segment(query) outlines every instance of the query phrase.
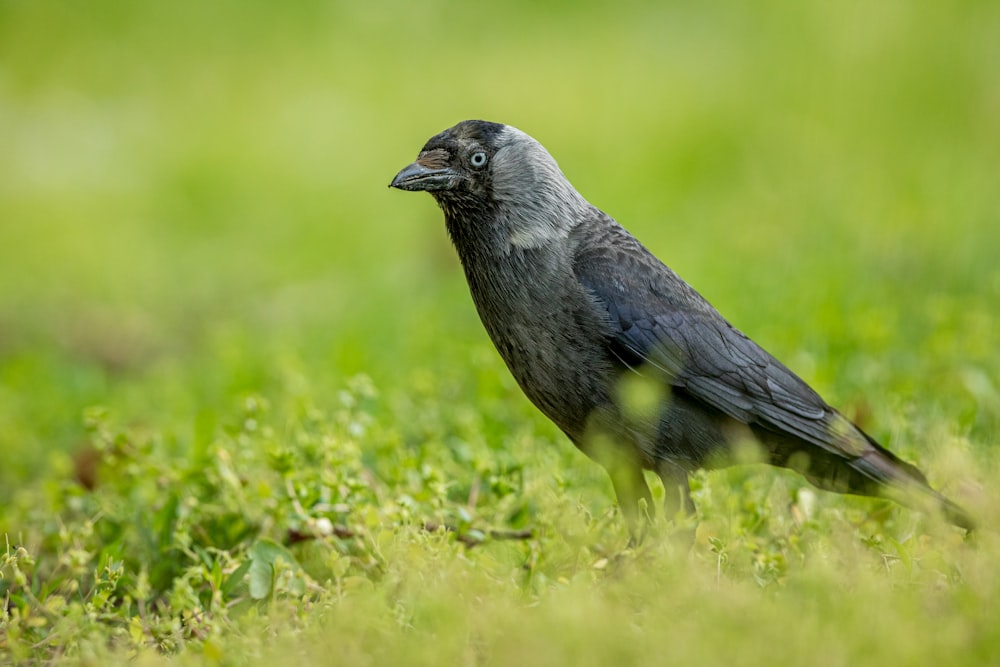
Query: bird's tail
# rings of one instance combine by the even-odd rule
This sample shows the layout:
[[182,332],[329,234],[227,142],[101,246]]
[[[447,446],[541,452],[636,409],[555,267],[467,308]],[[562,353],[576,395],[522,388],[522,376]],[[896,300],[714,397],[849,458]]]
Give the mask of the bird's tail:
[[917,510],[929,513],[940,513],[948,522],[972,532],[976,524],[967,511],[931,487],[925,475],[915,466],[903,460],[884,448],[858,427],[845,420],[837,429],[837,437],[841,439],[841,447],[823,449],[813,448],[806,454],[798,441],[763,431],[759,432],[770,451],[772,463],[796,470],[819,488],[840,493],[885,497]]
[[925,512],[940,512],[947,521],[970,532],[975,529],[975,522],[966,510],[931,487],[925,475],[915,466],[903,460],[881,446],[872,438],[858,428],[858,430],[867,440],[871,447],[858,457],[849,461],[848,466],[861,474],[866,481],[874,484],[874,488],[863,488],[850,491],[885,496],[903,504]]

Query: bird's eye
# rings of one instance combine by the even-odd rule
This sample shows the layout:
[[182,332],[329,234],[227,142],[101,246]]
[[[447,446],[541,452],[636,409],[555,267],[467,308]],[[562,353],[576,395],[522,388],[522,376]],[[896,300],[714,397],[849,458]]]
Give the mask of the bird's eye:
[[487,156],[485,152],[481,151],[477,151],[471,155],[470,162],[472,166],[478,168],[482,167],[486,164],[487,160]]

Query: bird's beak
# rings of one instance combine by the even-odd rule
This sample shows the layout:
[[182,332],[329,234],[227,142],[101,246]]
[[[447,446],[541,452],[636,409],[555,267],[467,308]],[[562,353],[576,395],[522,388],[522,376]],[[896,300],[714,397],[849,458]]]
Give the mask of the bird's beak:
[[419,160],[404,168],[395,176],[389,186],[395,188],[408,191],[439,191],[453,188],[461,179],[461,175],[449,167],[433,168],[422,165]]

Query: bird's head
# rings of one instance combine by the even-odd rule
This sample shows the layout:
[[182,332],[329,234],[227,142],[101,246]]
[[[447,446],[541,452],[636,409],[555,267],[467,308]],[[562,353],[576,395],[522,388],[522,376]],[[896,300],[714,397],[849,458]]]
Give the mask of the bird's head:
[[581,209],[589,206],[563,175],[556,162],[541,144],[525,133],[511,126],[479,120],[466,120],[434,136],[424,145],[415,162],[403,168],[390,183],[390,187],[411,191],[427,191],[434,197],[444,211],[452,237],[462,234],[464,227],[492,225],[490,237],[514,246],[533,247],[559,236],[564,236],[578,219]]
[[498,152],[510,143],[502,139],[508,128],[501,124],[484,121],[465,121],[432,137],[421,150],[416,161],[401,170],[390,183],[390,187],[411,191],[426,191],[437,197],[461,196],[476,193],[486,197],[492,180],[493,167],[492,162]]

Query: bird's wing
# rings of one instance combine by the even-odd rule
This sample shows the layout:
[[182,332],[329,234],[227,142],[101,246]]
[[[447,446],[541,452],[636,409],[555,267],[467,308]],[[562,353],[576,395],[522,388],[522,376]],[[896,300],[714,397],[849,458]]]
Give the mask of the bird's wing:
[[640,373],[650,372],[701,402],[744,423],[797,438],[828,453],[816,468],[810,463],[801,472],[824,489],[872,494],[878,491],[922,509],[939,507],[950,522],[971,530],[975,523],[964,510],[931,488],[920,470],[890,453],[827,404],[804,381],[726,321],[712,306],[616,223],[602,214],[592,220],[597,225],[581,225],[574,240],[573,269],[579,283],[606,314],[603,324],[609,353],[625,367]]
[[852,458],[865,454],[871,445],[799,377],[725,320],[711,305],[629,235],[624,246],[611,251],[598,248],[577,253],[574,269],[578,281],[607,312],[610,331],[607,343],[610,352],[624,365],[638,371],[653,370],[674,386],[685,389],[691,396],[744,423],[795,436],[837,455]]

